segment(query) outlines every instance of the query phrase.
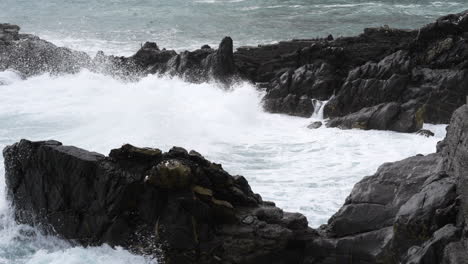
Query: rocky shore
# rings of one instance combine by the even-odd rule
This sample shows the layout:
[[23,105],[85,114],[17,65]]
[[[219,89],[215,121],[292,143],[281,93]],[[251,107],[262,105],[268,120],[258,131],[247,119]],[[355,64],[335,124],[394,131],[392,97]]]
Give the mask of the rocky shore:
[[225,37],[216,50],[206,45],[195,51],[176,52],[172,50],[160,49],[155,42],[147,42],[133,56],[127,57],[108,56],[100,52],[93,58],[84,53],[58,47],[35,36],[19,33],[19,26],[0,23],[0,70],[13,69],[27,76],[45,72],[60,73],[73,73],[83,68],[131,79],[151,74],[166,74],[180,77],[192,82],[215,80],[226,85],[239,80],[249,81],[257,84],[259,88],[265,89],[264,106],[267,111],[305,117],[310,117],[314,111],[314,100],[329,100],[324,109],[324,115],[331,120],[327,125],[332,127],[389,130],[401,132],[415,132],[421,129],[423,123],[448,123],[453,112],[465,102],[468,90],[468,11],[457,14],[447,15],[428,25],[416,30],[393,29],[386,26],[379,28],[367,28],[360,36],[333,38],[292,40],[270,45],[260,45],[256,47],[240,47],[234,52],[232,38]]
[[397,162],[383,164],[374,175],[366,177],[356,184],[342,208],[323,226],[318,229],[308,227],[306,218],[301,214],[284,212],[252,191],[244,176],[230,176],[220,165],[206,160],[200,153],[175,147],[165,154],[159,150],[125,145],[105,156],[53,141],[35,142],[24,140],[4,149],[6,180],[9,198],[15,209],[15,217],[18,222],[37,226],[45,232],[55,234],[82,245],[96,245],[104,243],[122,246],[136,253],[155,257],[166,263],[274,263],[282,264],[369,263],[456,264],[468,262],[467,222],[468,218],[468,106],[464,105],[454,112],[445,139],[438,144],[436,153],[424,156],[419,155]]

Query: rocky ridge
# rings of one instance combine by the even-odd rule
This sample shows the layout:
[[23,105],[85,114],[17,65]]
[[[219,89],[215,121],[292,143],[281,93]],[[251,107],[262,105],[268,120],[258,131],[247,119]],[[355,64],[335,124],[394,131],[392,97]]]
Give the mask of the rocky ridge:
[[324,116],[332,120],[328,126],[347,128],[376,129],[392,130],[402,132],[415,132],[421,129],[423,123],[448,123],[453,112],[464,103],[468,94],[468,11],[441,17],[435,22],[416,30],[393,29],[386,26],[379,28],[367,28],[360,36],[335,38],[331,36],[321,39],[301,39],[254,47],[240,47],[234,52],[232,38],[225,37],[216,50],[206,45],[195,51],[177,52],[173,50],[160,49],[155,42],[147,42],[131,57],[109,56],[100,51],[93,59],[83,53],[56,46],[35,36],[19,33],[19,26],[0,23],[0,70],[14,69],[28,76],[44,72],[61,73],[75,72],[82,68],[131,79],[150,74],[164,74],[181,77],[192,82],[215,80],[228,85],[238,80],[251,81],[266,91],[264,106],[267,111],[305,117],[310,117],[314,111],[314,100],[329,100],[324,109]]
[[208,161],[196,152],[175,147],[165,154],[157,149],[139,148],[129,145],[111,151],[108,157],[52,141],[40,142],[22,141],[6,148],[4,152],[8,195],[14,205],[16,221],[39,226],[43,230],[84,245],[92,245],[104,243],[123,246],[137,253],[163,258],[168,263],[279,263],[317,264],[336,263],[378,263],[445,264],[468,263],[467,221],[468,217],[468,105],[455,111],[448,129],[446,138],[438,144],[436,153],[424,156],[419,155],[396,162],[383,164],[374,175],[366,177],[356,184],[343,206],[326,224],[315,230],[308,227],[306,218],[301,214],[284,212],[252,191],[244,177],[228,175],[220,165]]

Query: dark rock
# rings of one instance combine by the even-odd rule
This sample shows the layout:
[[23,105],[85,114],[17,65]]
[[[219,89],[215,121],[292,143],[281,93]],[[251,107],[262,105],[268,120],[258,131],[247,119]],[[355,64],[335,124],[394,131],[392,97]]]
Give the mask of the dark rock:
[[394,101],[403,104],[411,103],[410,107],[415,113],[420,109],[425,109],[421,113],[422,121],[429,123],[448,123],[451,115],[459,107],[464,104],[467,93],[468,75],[466,68],[468,64],[468,45],[463,36],[467,31],[466,27],[459,26],[460,21],[465,21],[468,16],[468,11],[443,17],[433,24],[426,26],[419,30],[418,37],[407,46],[399,51],[386,57],[377,63],[369,62],[349,72],[345,82],[335,97],[325,106],[324,113],[326,117],[340,117],[357,111],[363,108]]
[[263,203],[259,197],[252,192],[244,177],[232,177],[218,165],[205,160],[200,154],[193,151],[189,153],[183,148],[174,147],[166,154],[157,149],[141,148],[126,144],[121,148],[112,150],[109,157],[68,146],[55,141],[38,142],[22,141],[4,149],[8,195],[15,207],[15,218],[18,222],[40,226],[45,232],[58,235],[86,246],[105,243],[122,246],[136,253],[155,256],[169,263],[298,263],[302,261],[305,246],[304,237],[294,233],[310,233],[306,218],[300,214],[285,213],[270,203]]
[[91,59],[86,53],[74,51],[70,49],[57,47],[51,43],[32,35],[19,34],[20,29],[17,25],[4,24],[0,24],[0,72],[9,69],[18,71],[25,76],[29,76],[47,72],[55,74],[60,73],[74,73],[85,67],[91,66]]
[[19,34],[19,27],[7,24],[0,24],[0,70],[14,69],[28,76],[50,71],[56,73],[75,72],[83,68],[133,80],[148,74],[161,74],[181,77],[190,82],[202,82],[214,80],[226,85],[232,84],[239,78],[256,83],[265,90],[264,109],[270,112],[309,117],[313,114],[310,100],[330,101],[324,106],[324,117],[329,118],[344,117],[362,110],[384,104],[397,103],[404,107],[396,121],[385,129],[411,133],[416,129],[413,121],[429,123],[448,123],[453,112],[464,103],[468,92],[468,34],[467,23],[468,11],[441,17],[437,21],[418,30],[405,30],[393,29],[386,26],[378,28],[366,28],[362,34],[352,37],[312,39],[300,39],[253,47],[240,47],[233,53],[233,40],[227,37],[222,40],[217,50],[211,49],[207,44],[197,50],[178,53],[173,50],[160,49],[155,42],[147,42],[131,57],[107,56],[101,52],[91,61],[86,54],[55,46],[34,36]]
[[314,107],[311,99],[306,96],[299,97],[293,94],[289,94],[285,98],[271,99],[266,99],[264,103],[264,108],[269,111],[273,113],[285,113],[291,115],[303,117],[310,117],[314,111]]
[[322,122],[318,121],[316,121],[312,123],[307,126],[307,128],[312,129],[317,129],[321,127],[322,126]]
[[19,36],[18,35],[20,28],[20,27],[16,25],[6,24],[0,24],[0,41],[7,42],[13,41],[15,40],[19,40]]
[[420,112],[415,112],[411,109],[406,109],[407,106],[393,102],[391,103],[384,103],[376,106],[364,108],[357,112],[341,117],[333,118],[326,123],[327,127],[338,127],[342,129],[352,129],[354,128],[367,130],[371,129],[382,130],[392,130],[400,132],[415,132],[421,129],[423,125],[422,119],[420,116]]
[[466,173],[468,166],[468,106],[463,106],[454,113],[445,140],[439,144],[437,153],[425,156],[420,155],[397,162],[383,164],[375,175],[365,178],[356,184],[344,205],[329,221],[328,225],[320,227],[321,235],[308,242],[307,258],[312,263],[461,263],[467,262],[466,239],[461,234],[466,231],[467,216]]
[[422,129],[418,131],[417,130],[416,134],[427,137],[433,137],[435,134],[431,131],[426,129]]

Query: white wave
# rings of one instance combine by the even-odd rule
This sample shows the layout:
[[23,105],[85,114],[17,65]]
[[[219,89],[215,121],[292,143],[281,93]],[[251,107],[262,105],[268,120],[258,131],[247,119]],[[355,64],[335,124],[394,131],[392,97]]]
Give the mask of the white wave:
[[6,71],[0,72],[0,85],[8,85],[13,83],[22,79],[22,76],[18,72],[10,70],[8,70]]
[[[84,71],[78,74],[54,77],[45,74],[24,80],[16,79],[8,85],[0,86],[0,149],[24,137],[35,140],[56,139],[68,144],[104,153],[125,143],[159,148],[166,150],[175,145],[199,151],[209,159],[221,163],[230,173],[244,175],[250,182],[255,192],[259,192],[265,199],[274,201],[285,210],[302,212],[308,217],[311,227],[323,224],[341,205],[355,183],[365,176],[373,174],[382,163],[397,160],[420,153],[425,154],[434,152],[436,143],[445,135],[444,126],[428,126],[437,133],[435,137],[427,138],[412,134],[404,134],[386,131],[341,130],[322,127],[315,130],[306,129],[308,124],[320,117],[320,113],[309,119],[262,112],[261,101],[262,94],[249,84],[241,82],[228,92],[211,83],[191,84],[176,78],[147,77],[137,82],[123,82],[110,77]],[[30,263],[48,263],[67,256],[71,259],[84,259],[90,256],[97,256],[104,252],[105,258],[116,259],[126,252],[104,248],[88,249],[64,247],[58,251],[33,251],[26,260]],[[0,212],[7,212],[4,194],[0,194]],[[0,239],[10,240],[5,234],[0,233]],[[0,166],[0,175],[4,175],[2,166]],[[143,263],[141,258],[135,263]],[[4,256],[0,249],[0,258]]]

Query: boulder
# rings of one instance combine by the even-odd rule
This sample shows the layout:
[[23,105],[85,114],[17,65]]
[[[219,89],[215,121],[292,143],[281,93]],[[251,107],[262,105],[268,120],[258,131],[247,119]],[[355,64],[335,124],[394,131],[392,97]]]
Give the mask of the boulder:
[[194,150],[189,152],[182,148],[174,148],[165,154],[158,149],[140,148],[128,144],[114,150],[107,156],[64,145],[56,141],[34,142],[23,140],[4,149],[8,195],[15,207],[15,219],[20,223],[40,226],[45,233],[60,235],[64,239],[72,240],[86,246],[107,243],[113,246],[122,246],[138,254],[153,256],[166,263],[299,263],[303,259],[306,238],[315,234],[308,226],[306,218],[301,214],[284,212],[272,203],[262,201],[260,195],[253,193],[247,181],[241,176],[233,177],[223,170],[221,165],[210,162]]
[[427,137],[433,137],[435,134],[431,131],[426,129],[422,129],[418,131],[417,130],[416,134]]
[[312,123],[307,126],[307,128],[312,129],[317,129],[321,127],[323,125],[321,121],[316,121]]
[[407,105],[402,105],[395,102],[384,103],[371,107],[364,108],[357,112],[341,117],[333,118],[326,123],[327,127],[337,127],[343,129],[362,129],[367,130],[371,129],[382,130],[391,130],[399,132],[415,132],[420,130],[423,125],[423,121],[421,117],[421,110],[415,111]]

